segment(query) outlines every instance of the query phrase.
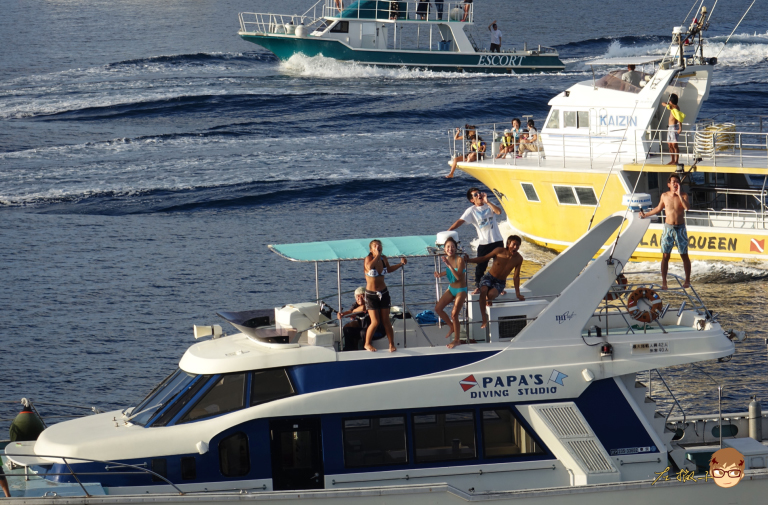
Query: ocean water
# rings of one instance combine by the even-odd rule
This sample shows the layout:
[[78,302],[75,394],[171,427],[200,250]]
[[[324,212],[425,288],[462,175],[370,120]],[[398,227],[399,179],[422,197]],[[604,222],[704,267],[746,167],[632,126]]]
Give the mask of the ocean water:
[[[289,262],[268,251],[267,244],[363,237],[434,233],[448,227],[468,205],[463,194],[475,182],[465,175],[446,181],[448,130],[461,124],[500,121],[528,114],[543,120],[550,97],[576,82],[592,78],[588,61],[597,57],[664,53],[673,24],[681,24],[691,6],[653,0],[641,2],[555,0],[524,10],[501,0],[476,1],[476,40],[488,43],[485,25],[497,18],[506,45],[541,44],[558,48],[567,70],[556,75],[486,76],[368,67],[299,55],[284,63],[237,36],[237,13],[243,11],[301,13],[310,5],[297,1],[128,0],[116,3],[101,0],[5,1],[0,26],[4,49],[0,54],[0,253],[1,402],[35,399],[45,412],[74,412],[45,402],[123,409],[173,369],[192,340],[192,324],[217,324],[216,311],[272,307],[314,297],[314,267]],[[730,362],[671,368],[665,374],[689,414],[716,411],[716,384],[726,384],[724,410],[746,411],[750,395],[766,396],[767,363],[765,317],[768,264],[694,262],[695,288],[728,328],[747,330],[749,337]],[[708,35],[707,55],[721,54],[704,116],[747,116],[768,113],[768,9],[757,3],[724,49],[722,45],[750,2],[739,0],[717,6]],[[524,243],[525,272],[530,275],[554,256],[549,252]],[[431,263],[415,261],[408,265],[408,280],[429,283]],[[336,271],[333,265],[320,266],[321,293],[335,294]],[[342,266],[342,287],[352,289],[363,281],[359,265]],[[0,402],[0,420],[13,416],[16,406]],[[413,289],[412,297],[429,302],[432,291]],[[657,269],[659,264],[639,264],[629,269]],[[461,237],[468,241],[474,232],[463,228]]]

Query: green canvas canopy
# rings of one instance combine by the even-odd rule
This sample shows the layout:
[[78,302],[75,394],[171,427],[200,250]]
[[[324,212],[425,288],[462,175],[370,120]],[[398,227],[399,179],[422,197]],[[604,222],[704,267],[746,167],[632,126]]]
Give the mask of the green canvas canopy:
[[[273,245],[268,246],[270,250],[287,259],[298,262],[319,262],[363,260],[369,254],[369,244],[373,238],[330,241]],[[436,236],[431,234],[424,236],[412,236],[381,238],[384,255],[390,257],[421,257],[434,255]]]

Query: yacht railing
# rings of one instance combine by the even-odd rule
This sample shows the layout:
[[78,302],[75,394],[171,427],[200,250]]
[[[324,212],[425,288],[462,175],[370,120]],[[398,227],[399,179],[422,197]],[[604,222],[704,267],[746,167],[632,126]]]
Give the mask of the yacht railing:
[[[536,121],[540,144],[537,152],[526,151],[525,157],[535,156],[539,167],[549,153],[548,166],[559,166],[566,167],[567,161],[584,160],[591,169],[596,167],[605,168],[613,164],[638,163],[665,164],[672,160],[667,145],[667,129],[656,129],[604,131],[596,133],[588,128],[572,128],[573,132],[563,133],[542,132],[543,121]],[[738,131],[722,124],[698,123],[693,130],[683,130],[678,139],[679,162],[690,166],[696,163],[703,165],[763,169],[768,169],[768,132]],[[478,125],[474,129],[487,144],[486,155],[477,160],[487,164],[518,165],[515,155],[498,158],[504,130],[511,128],[511,122]],[[454,140],[455,128],[448,131],[452,142],[449,147],[452,156],[461,155],[466,159],[470,149]],[[465,129],[460,129],[464,137]]]
[[239,14],[240,27],[240,31],[244,33],[271,34],[284,34],[292,27],[296,27],[302,25],[310,31],[310,28],[321,21],[321,18],[315,18],[303,15],[289,15],[264,13],[243,12]]
[[322,11],[324,17],[343,19],[374,19],[382,21],[413,22],[423,21],[458,22],[474,23],[474,3],[467,4],[461,1],[441,2],[398,1],[380,0],[360,0],[347,5],[340,10],[343,0],[325,0]]

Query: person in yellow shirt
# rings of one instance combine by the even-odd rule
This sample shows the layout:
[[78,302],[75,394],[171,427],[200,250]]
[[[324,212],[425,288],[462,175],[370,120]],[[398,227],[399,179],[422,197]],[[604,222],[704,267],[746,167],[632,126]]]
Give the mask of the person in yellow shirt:
[[669,96],[669,102],[662,102],[661,105],[670,111],[668,124],[667,141],[671,158],[669,165],[677,165],[679,156],[679,149],[678,144],[679,136],[682,130],[682,123],[685,118],[685,115],[678,106],[678,96],[674,93]]

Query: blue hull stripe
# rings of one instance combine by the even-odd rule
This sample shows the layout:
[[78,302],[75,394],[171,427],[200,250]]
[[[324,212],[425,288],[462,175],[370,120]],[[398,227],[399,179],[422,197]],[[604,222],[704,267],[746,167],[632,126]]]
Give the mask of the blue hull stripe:
[[446,355],[426,356],[411,356],[399,358],[369,359],[293,366],[288,369],[298,394],[303,394],[367,384],[410,378],[449,370],[472,364],[497,354],[500,351],[485,351],[483,352],[464,352]]

